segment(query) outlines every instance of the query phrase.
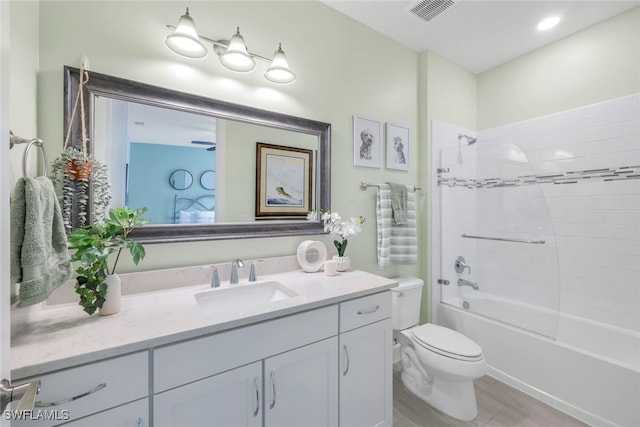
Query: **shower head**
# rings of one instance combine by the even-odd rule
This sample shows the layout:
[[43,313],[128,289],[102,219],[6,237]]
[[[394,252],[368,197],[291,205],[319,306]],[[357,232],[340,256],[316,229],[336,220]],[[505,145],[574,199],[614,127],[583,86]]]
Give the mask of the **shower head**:
[[460,144],[461,139],[464,138],[466,139],[468,145],[472,145],[477,142],[477,138],[470,137],[469,135],[462,134],[458,134],[458,139]]

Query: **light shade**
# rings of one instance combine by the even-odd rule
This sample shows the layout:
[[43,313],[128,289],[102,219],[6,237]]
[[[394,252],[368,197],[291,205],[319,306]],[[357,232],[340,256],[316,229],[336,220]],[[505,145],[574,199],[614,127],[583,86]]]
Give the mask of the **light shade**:
[[281,43],[275,53],[271,65],[267,70],[264,75],[266,79],[274,83],[281,84],[286,84],[294,82],[296,78],[295,74],[290,69],[285,55],[281,48]]
[[237,33],[233,35],[225,52],[220,57],[221,64],[232,71],[241,72],[251,72],[255,67],[255,62],[248,52],[243,38],[239,32],[239,28],[237,28]]
[[195,59],[201,59],[206,57],[208,52],[204,45],[200,42],[193,19],[190,17],[188,7],[185,14],[181,16],[178,25],[175,30],[174,33],[167,36],[164,41],[166,46],[173,52],[185,57]]

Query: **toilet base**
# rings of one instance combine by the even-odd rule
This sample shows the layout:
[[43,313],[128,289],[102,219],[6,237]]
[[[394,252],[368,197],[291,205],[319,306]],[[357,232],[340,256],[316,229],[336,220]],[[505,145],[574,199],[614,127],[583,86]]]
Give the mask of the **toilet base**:
[[430,384],[415,368],[409,368],[402,371],[401,378],[405,387],[418,397],[433,407],[454,418],[465,421],[469,421],[473,419],[477,416],[477,408],[475,392],[473,385],[473,381],[451,382],[436,378]]

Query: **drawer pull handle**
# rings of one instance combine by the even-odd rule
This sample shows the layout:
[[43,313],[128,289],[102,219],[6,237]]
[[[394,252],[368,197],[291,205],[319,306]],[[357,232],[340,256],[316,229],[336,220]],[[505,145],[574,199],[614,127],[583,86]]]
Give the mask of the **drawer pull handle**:
[[258,415],[260,408],[260,398],[259,389],[258,378],[256,377],[254,377],[254,383],[256,395],[256,408],[253,414],[254,418],[255,417]]
[[366,314],[370,314],[375,312],[379,310],[380,306],[379,305],[375,305],[377,306],[366,309],[362,310],[358,310],[357,313],[359,315]]
[[272,371],[270,375],[272,386],[272,401],[270,405],[270,409],[272,409],[275,407],[276,401],[276,390],[275,377],[275,373]]
[[350,362],[348,349],[346,345],[343,345],[344,353],[345,351],[346,361],[346,366],[344,371],[343,372],[343,376],[346,376],[349,370],[350,366]]
[[143,422],[141,417],[139,417],[137,421],[136,427],[143,427]]
[[49,402],[45,403],[38,401],[35,403],[35,407],[46,407],[57,406],[77,400],[97,392],[107,387],[107,383],[102,383],[94,388],[88,391],[72,397],[53,402]]

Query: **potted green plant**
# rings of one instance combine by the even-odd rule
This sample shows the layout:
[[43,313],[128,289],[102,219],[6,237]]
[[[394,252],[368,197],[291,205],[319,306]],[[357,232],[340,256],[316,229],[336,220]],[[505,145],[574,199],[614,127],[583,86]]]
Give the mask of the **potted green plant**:
[[[104,220],[111,198],[108,176],[108,170],[105,164],[97,159],[89,153],[89,139],[87,134],[83,92],[85,83],[89,80],[88,72],[81,68],[81,77],[64,144],[64,150],[52,163],[50,176],[59,199],[65,228],[67,235],[75,228],[88,224],[87,211],[92,213],[92,222],[100,222]],[[78,105],[80,106],[79,118],[81,122],[82,135],[80,140],[72,145],[70,137]]]
[[[111,209],[105,221],[81,227],[71,232],[68,239],[69,247],[75,250],[71,260],[79,263],[75,271],[76,275],[75,291],[80,297],[79,305],[90,315],[100,308],[100,315],[106,315],[118,312],[120,307],[120,280],[116,273],[116,267],[123,249],[127,249],[136,265],[144,258],[146,253],[142,244],[130,238],[130,234],[133,229],[149,222],[141,216],[148,210],[144,207],[139,209],[117,208]],[[108,267],[109,256],[117,251],[115,259],[111,268]]]

